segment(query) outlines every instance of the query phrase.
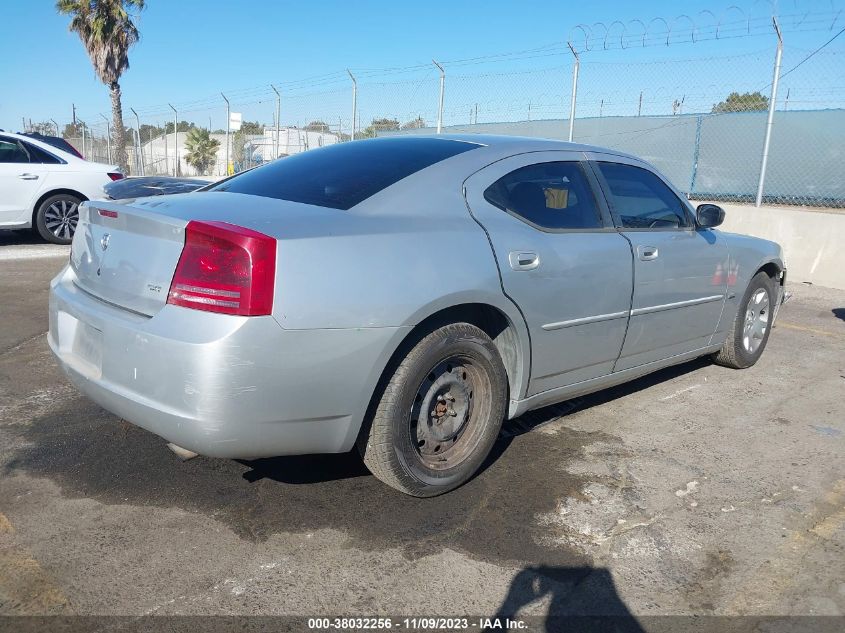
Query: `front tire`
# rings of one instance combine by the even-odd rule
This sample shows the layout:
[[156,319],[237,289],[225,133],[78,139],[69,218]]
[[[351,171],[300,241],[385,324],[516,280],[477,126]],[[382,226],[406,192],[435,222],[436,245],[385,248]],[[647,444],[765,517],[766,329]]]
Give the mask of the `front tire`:
[[36,212],[35,221],[35,228],[38,234],[45,240],[57,244],[67,245],[71,243],[79,218],[79,205],[82,200],[78,197],[71,194],[60,193],[49,197],[43,201]]
[[776,303],[776,294],[773,280],[764,272],[758,272],[752,279],[743,297],[730,332],[721,350],[712,357],[716,363],[731,368],[739,369],[751,367],[757,362],[766,346],[770,334]]
[[397,490],[416,497],[436,496],[458,487],[472,477],[488,455],[498,435],[504,418],[508,384],[506,372],[498,352],[489,337],[477,327],[466,323],[456,323],[439,328],[421,339],[401,361],[381,394],[367,434],[363,434],[358,446],[367,467],[379,479]]

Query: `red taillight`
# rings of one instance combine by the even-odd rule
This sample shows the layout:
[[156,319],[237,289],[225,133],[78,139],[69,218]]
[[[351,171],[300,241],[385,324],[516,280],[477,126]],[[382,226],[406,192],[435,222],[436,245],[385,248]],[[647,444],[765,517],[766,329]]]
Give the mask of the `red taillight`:
[[116,181],[125,178],[124,174],[123,174],[119,172],[108,172],[107,174],[112,181]]
[[116,218],[118,217],[118,212],[116,211],[110,210],[98,209],[98,214],[103,217]]
[[276,239],[258,232],[224,222],[208,221],[190,221],[185,230],[185,243],[169,291],[167,303],[195,309],[235,315],[249,316],[268,315],[272,312],[275,276]]

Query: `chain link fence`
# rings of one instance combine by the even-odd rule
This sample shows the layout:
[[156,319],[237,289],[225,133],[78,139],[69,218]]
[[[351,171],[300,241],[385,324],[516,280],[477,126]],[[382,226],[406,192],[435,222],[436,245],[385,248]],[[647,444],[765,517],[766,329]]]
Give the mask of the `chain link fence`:
[[[718,17],[706,10],[694,19],[686,17],[576,26],[564,42],[504,54],[391,68],[343,70],[307,79],[231,91],[173,105],[129,109],[127,141],[131,173],[219,177],[275,159],[329,144],[378,136],[443,132],[511,134],[569,140],[633,153],[657,165],[677,187],[695,199],[754,202],[765,171],[761,200],[767,203],[845,207],[845,36],[845,15],[842,10],[805,10],[777,18],[783,34],[782,58],[777,68],[778,88],[771,109],[778,40],[770,18],[755,4],[747,12],[732,6]],[[111,163],[106,122],[86,127],[85,148],[80,138],[69,139],[89,159]],[[226,113],[242,113],[242,130],[226,134]],[[790,42],[818,42],[821,46],[799,48]]]

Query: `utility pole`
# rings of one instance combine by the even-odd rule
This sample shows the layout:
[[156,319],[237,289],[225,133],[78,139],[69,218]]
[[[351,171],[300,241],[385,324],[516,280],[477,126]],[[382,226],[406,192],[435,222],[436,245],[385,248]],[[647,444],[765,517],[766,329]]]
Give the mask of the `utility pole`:
[[642,103],[643,93],[644,92],[640,91],[639,98],[638,112],[637,117],[641,116]]
[[439,64],[436,60],[432,60],[433,64],[440,70],[440,85],[439,100],[437,126],[437,134],[442,134],[443,109],[444,103],[445,79],[445,71],[441,64]]
[[76,111],[75,104],[72,103],[72,118],[74,129],[76,126],[77,122],[76,115]]

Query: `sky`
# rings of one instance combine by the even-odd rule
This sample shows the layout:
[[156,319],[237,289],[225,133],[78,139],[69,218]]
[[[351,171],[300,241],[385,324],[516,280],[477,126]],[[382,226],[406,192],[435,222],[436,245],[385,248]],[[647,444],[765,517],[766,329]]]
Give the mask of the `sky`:
[[[741,24],[743,13],[725,10],[734,3],[764,27],[769,1],[722,0],[678,2],[659,0],[587,2],[524,0],[432,0],[422,3],[373,1],[245,2],[215,0],[149,0],[137,21],[142,40],[130,51],[130,67],[121,80],[126,125],[135,125],[131,107],[141,115],[141,123],[173,120],[168,102],[176,106],[181,118],[217,128],[225,125],[225,104],[218,93],[226,92],[244,118],[273,122],[276,100],[268,84],[275,83],[282,91],[281,124],[302,124],[317,117],[346,128],[351,120],[351,82],[344,69],[351,68],[359,81],[359,116],[365,126],[373,116],[424,117],[429,124],[436,115],[440,77],[430,60],[446,60],[445,123],[466,122],[480,109],[479,120],[512,120],[566,116],[571,90],[572,55],[564,45],[568,39],[587,45],[578,24],[625,22],[629,33],[659,17],[671,23],[681,10],[699,26],[699,37],[721,17],[726,24]],[[672,45],[633,46],[622,50],[614,45],[622,31],[618,24],[608,37],[610,50],[603,50],[602,26],[593,26],[592,52],[583,53],[579,93],[580,115],[634,114],[639,91],[645,93],[643,113],[670,114],[673,102],[683,100],[682,111],[706,110],[731,88],[769,89],[775,46],[774,34],[760,27],[749,37],[723,37],[718,41],[673,41]],[[77,36],[67,30],[68,18],[57,14],[51,0],[1,1],[5,32],[0,49],[0,129],[20,130],[22,116],[33,122],[54,119],[63,127],[72,117],[72,107],[90,125],[102,125],[111,112],[107,87],[100,83]],[[836,107],[845,98],[845,35],[791,75],[792,107]],[[810,16],[802,23],[795,19],[785,37],[784,71],[845,26],[844,0],[782,0],[780,14]],[[678,18],[676,32],[691,40],[690,22]],[[666,31],[658,19],[648,28],[652,37]],[[524,51],[499,58],[489,56]]]

